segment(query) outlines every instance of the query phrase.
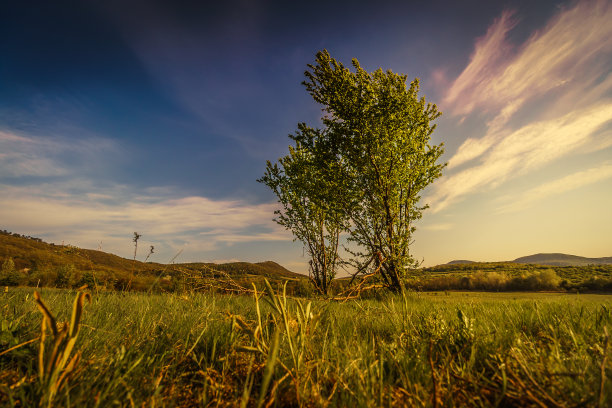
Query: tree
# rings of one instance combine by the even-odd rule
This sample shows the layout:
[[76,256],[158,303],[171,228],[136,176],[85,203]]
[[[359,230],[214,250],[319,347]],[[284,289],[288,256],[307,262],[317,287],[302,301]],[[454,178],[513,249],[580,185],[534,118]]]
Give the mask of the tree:
[[430,138],[435,126],[432,122],[441,115],[436,106],[418,97],[419,79],[412,80],[408,89],[406,85],[407,76],[380,69],[370,73],[364,70],[354,58],[352,62],[354,73],[331,57],[327,50],[317,53],[315,64],[310,65],[303,83],[314,100],[323,106],[323,122],[327,139],[326,145],[331,151],[328,156],[334,159],[335,167],[342,168],[339,183],[345,191],[350,191],[350,205],[345,207],[352,224],[349,240],[359,248],[352,251],[354,266],[361,272],[373,267],[379,270],[385,284],[393,291],[400,290],[407,269],[418,267],[419,263],[409,251],[415,229],[414,222],[422,217],[422,212],[428,206],[419,204],[421,191],[441,175],[444,164],[436,163],[443,152],[442,144],[430,146]]
[[4,261],[0,270],[0,285],[7,286],[16,286],[20,284],[21,278],[20,273],[16,270],[15,265],[13,259],[10,257]]
[[295,238],[302,242],[310,258],[309,265],[309,273],[311,281],[320,293],[327,294],[331,283],[336,274],[339,258],[338,253],[340,232],[347,228],[346,210],[342,207],[345,201],[341,193],[341,171],[336,160],[332,158],[333,151],[329,146],[330,137],[327,132],[309,127],[303,123],[299,123],[297,133],[288,136],[295,142],[295,146],[290,146],[288,155],[279,159],[277,164],[268,161],[264,176],[257,181],[265,184],[273,190],[284,209],[275,212],[278,216],[274,221],[291,230]]

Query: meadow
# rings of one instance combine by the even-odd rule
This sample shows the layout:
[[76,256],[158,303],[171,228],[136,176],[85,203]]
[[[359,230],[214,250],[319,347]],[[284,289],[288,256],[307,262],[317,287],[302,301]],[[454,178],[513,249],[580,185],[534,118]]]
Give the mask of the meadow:
[[[91,407],[128,406],[163,406],[170,407],[213,406],[269,407],[280,406],[411,406],[438,407],[457,406],[538,407],[612,406],[612,386],[609,333],[612,328],[612,296],[603,294],[455,292],[407,292],[395,295],[381,294],[373,298],[338,301],[292,298],[261,284],[256,292],[242,295],[224,295],[211,292],[154,294],[110,291],[91,294],[91,303],[73,290],[39,288],[43,303],[59,322],[70,321],[68,334],[54,344],[54,334],[48,329],[41,354],[41,308],[36,305],[33,288],[12,288],[0,294],[1,321],[0,344],[0,406],[68,406]],[[63,333],[59,324],[57,338]]]

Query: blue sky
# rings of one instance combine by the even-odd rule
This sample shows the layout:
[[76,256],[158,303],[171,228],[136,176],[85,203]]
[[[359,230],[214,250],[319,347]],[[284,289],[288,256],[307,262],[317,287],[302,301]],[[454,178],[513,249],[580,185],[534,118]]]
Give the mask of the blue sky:
[[0,228],[88,248],[98,248],[130,258],[133,231],[142,234],[142,246],[155,245],[154,261],[166,262],[182,250],[176,261],[274,260],[297,272],[307,271],[301,245],[272,221],[276,198],[256,180],[263,174],[266,162],[287,154],[288,136],[301,121],[316,125],[322,112],[300,85],[304,71],[323,48],[347,65],[355,57],[369,71],[380,67],[421,79],[421,92],[443,112],[432,142],[445,142],[448,166],[443,177],[425,191],[423,198],[431,206],[418,226],[413,252],[429,266],[456,259],[507,260],[537,252],[563,252],[587,256],[612,256],[612,23],[612,2],[604,1],[335,2],[229,1],[60,1],[7,3],[0,18]]

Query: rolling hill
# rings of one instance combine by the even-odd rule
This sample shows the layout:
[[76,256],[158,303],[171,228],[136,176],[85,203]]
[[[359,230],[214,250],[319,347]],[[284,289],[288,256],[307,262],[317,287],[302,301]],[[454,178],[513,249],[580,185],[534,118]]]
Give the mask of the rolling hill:
[[465,260],[455,260],[448,262],[447,265],[451,265],[466,264],[475,263],[475,261]]
[[[506,261],[502,263],[527,264],[555,266],[577,266],[600,265],[612,265],[612,257],[589,258],[578,256],[559,253],[541,253],[537,254],[521,257],[511,261]],[[467,260],[454,260],[444,265],[457,265],[478,263],[478,262]]]
[[595,265],[612,265],[612,257],[590,258],[578,256],[559,253],[540,253],[532,255],[518,258],[512,261],[513,263],[534,264],[556,266],[572,266]]
[[57,245],[45,242],[39,239],[5,231],[0,231],[0,263],[9,258],[13,260],[16,269],[24,272],[42,270],[55,271],[69,264],[79,271],[93,271],[116,277],[124,276],[133,272],[136,275],[149,276],[172,275],[180,273],[197,273],[202,276],[213,274],[220,271],[229,274],[232,278],[263,277],[273,280],[300,279],[306,276],[288,270],[275,262],[269,261],[257,263],[237,262],[220,264],[208,263],[188,263],[166,264],[136,261],[101,251],[80,248],[69,245]]

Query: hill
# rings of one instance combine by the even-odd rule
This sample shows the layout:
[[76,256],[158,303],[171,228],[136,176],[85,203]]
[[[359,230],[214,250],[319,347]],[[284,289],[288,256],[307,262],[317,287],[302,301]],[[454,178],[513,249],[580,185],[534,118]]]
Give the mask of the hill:
[[590,258],[578,256],[559,253],[540,253],[532,255],[520,257],[512,261],[498,262],[478,262],[467,260],[454,260],[440,266],[448,265],[477,264],[505,263],[522,264],[544,265],[551,266],[577,266],[600,265],[612,265],[612,257]]
[[467,264],[475,263],[475,261],[465,260],[454,260],[449,262],[448,261],[447,265]]
[[514,260],[513,263],[534,264],[556,266],[575,266],[598,265],[608,265],[612,264],[612,257],[590,258],[578,256],[559,253],[541,253],[533,255],[521,257]]
[[196,279],[199,286],[202,279],[219,278],[229,278],[250,287],[250,281],[259,281],[265,278],[279,283],[285,280],[297,281],[306,278],[304,275],[292,272],[272,261],[256,263],[238,262],[221,264],[207,263],[188,263],[166,264],[136,261],[101,251],[81,248],[70,245],[58,245],[44,242],[40,239],[0,230],[0,264],[11,258],[16,272],[12,279],[22,284],[53,286],[76,286],[83,284],[111,287],[118,289],[127,288],[144,289],[159,281],[168,286],[184,285],[194,283]]

